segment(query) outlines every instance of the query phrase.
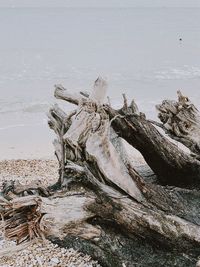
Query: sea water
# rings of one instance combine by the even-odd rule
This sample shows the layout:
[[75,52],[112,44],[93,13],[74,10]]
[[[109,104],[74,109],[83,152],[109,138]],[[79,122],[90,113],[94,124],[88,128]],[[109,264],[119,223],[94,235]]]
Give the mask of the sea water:
[[[53,100],[54,84],[61,84],[73,92],[80,90],[90,91],[94,80],[100,75],[107,78],[109,85],[108,95],[110,96],[112,105],[118,107],[122,104],[122,93],[126,93],[128,99],[135,99],[141,111],[146,113],[148,118],[156,118],[155,104],[159,103],[164,99],[176,99],[176,90],[181,89],[183,93],[189,96],[196,105],[200,107],[200,9],[190,8],[0,8],[0,15],[0,158],[21,158],[48,157],[53,155],[53,149],[52,142],[54,135],[48,127],[46,114],[49,108],[57,100]],[[67,109],[74,107],[66,104]]]

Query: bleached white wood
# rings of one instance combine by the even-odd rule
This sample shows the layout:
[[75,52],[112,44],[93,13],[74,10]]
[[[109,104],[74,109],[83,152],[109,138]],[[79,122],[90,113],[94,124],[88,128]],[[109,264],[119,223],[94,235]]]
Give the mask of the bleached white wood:
[[98,104],[102,104],[104,103],[107,92],[108,85],[106,81],[101,77],[97,77],[99,78],[95,81],[92,92],[91,93],[89,96],[90,99],[94,101]]

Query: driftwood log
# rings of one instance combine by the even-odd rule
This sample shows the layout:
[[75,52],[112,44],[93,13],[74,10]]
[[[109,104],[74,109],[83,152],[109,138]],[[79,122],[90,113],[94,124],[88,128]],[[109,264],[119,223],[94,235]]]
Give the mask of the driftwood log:
[[[179,266],[196,266],[200,252],[200,140],[200,116],[196,107],[191,103],[189,99],[178,92],[178,101],[165,100],[157,108],[161,122],[147,120],[144,114],[138,111],[137,104],[133,100],[129,105],[125,95],[123,107],[119,110],[112,109],[110,103],[105,104],[107,84],[102,78],[98,78],[91,93],[72,94],[60,85],[56,85],[55,94],[56,98],[75,104],[75,110],[68,115],[56,105],[51,108],[48,115],[50,128],[54,130],[57,136],[54,142],[56,156],[59,162],[59,181],[45,189],[37,183],[25,188],[13,182],[5,184],[0,199],[0,209],[5,236],[20,243],[30,240],[36,237],[48,238],[61,246],[74,248],[89,254],[103,266],[111,267],[116,266],[130,267],[135,266]],[[149,167],[155,175],[155,179],[150,181],[134,169],[134,154],[131,159],[127,152],[127,142],[133,147],[140,151]],[[186,146],[187,150],[180,149],[167,135]],[[161,133],[158,127],[164,130],[166,134]]]

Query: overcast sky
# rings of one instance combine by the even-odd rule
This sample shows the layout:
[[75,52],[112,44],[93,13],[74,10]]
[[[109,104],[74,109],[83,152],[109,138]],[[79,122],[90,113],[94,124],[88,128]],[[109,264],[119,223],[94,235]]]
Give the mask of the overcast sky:
[[200,0],[0,0],[0,7],[200,7]]

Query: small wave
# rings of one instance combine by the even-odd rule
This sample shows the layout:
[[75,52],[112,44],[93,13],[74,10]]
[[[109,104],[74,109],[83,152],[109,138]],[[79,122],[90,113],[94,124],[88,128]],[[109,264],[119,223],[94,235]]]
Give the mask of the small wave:
[[0,127],[0,130],[5,130],[13,128],[23,127],[36,126],[40,126],[46,124],[46,121],[44,120],[41,122],[30,124],[22,124],[24,123],[18,124],[9,125],[2,127]]
[[32,103],[28,106],[22,109],[23,112],[32,113],[38,113],[47,111],[49,107],[49,104],[45,102],[46,103]]
[[7,102],[3,101],[5,102],[0,103],[0,114],[11,113],[21,112],[24,113],[42,113],[47,111],[50,105],[49,103],[45,102],[38,103],[36,102],[29,103],[25,103],[21,101],[17,102]]
[[0,130],[6,130],[12,128],[23,127],[26,125],[24,124],[18,124],[14,125],[9,125],[4,127],[0,127]]
[[163,80],[186,79],[191,79],[200,78],[200,67],[192,66],[191,66],[186,65],[181,68],[174,68],[157,71],[154,72],[154,78],[157,79]]

